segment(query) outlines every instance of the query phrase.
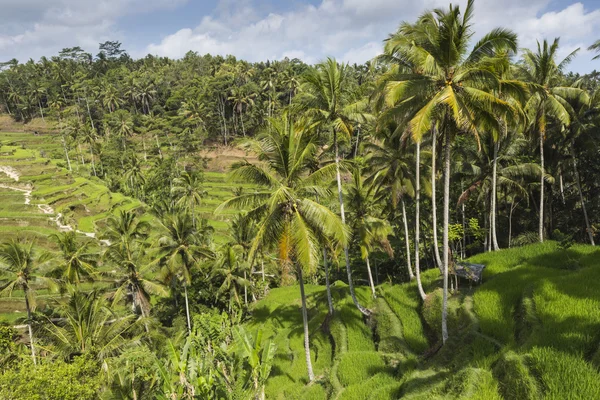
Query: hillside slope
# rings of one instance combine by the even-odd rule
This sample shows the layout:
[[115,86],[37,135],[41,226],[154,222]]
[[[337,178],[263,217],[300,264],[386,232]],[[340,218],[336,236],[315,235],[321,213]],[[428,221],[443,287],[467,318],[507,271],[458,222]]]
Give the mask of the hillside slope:
[[551,241],[547,243],[479,255],[471,261],[487,264],[483,285],[470,289],[468,282],[461,282],[460,290],[451,296],[449,304],[450,341],[438,351],[441,295],[437,270],[428,270],[423,275],[428,298],[424,305],[419,304],[415,283],[392,286],[388,284],[378,287],[379,298],[371,300],[367,288],[357,288],[360,300],[376,312],[370,321],[365,321],[353,305],[346,286],[337,282],[333,289],[336,313],[332,320],[326,320],[327,309],[324,287],[308,285],[311,348],[317,383],[307,387],[298,286],[273,289],[268,297],[255,305],[248,327],[252,330],[262,328],[264,336],[272,339],[277,344],[277,351],[266,391],[268,399],[385,399],[396,398],[419,399],[568,399],[600,399],[600,350],[600,250],[589,246],[576,246],[565,251]]

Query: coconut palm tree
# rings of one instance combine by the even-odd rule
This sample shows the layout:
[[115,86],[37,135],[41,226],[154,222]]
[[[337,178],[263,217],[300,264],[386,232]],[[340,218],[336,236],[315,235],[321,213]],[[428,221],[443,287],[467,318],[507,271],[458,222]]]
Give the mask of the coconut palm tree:
[[0,245],[0,296],[12,296],[15,290],[19,290],[23,292],[24,299],[27,313],[27,322],[33,363],[36,364],[36,356],[31,323],[32,312],[35,308],[36,303],[35,298],[35,290],[44,287],[55,289],[57,286],[54,280],[45,276],[41,272],[41,268],[49,261],[49,256],[47,253],[37,256],[33,248],[34,243],[32,241],[28,243],[13,239]]
[[93,280],[97,274],[96,267],[97,262],[95,254],[89,252],[90,241],[81,242],[77,240],[77,233],[72,231],[61,233],[51,235],[51,237],[58,245],[60,252],[60,261],[56,272],[58,276],[68,283],[77,285],[86,279]]
[[494,213],[492,198],[494,194],[494,184],[498,190],[522,198],[528,198],[527,183],[533,183],[534,179],[539,178],[542,174],[540,167],[536,163],[523,162],[520,157],[527,145],[525,138],[518,134],[516,130],[509,130],[504,136],[496,138],[493,133],[485,132],[481,138],[481,149],[475,146],[463,147],[459,151],[462,162],[458,174],[461,181],[467,182],[467,187],[459,198],[458,205],[462,204],[475,194],[479,195],[478,200],[484,203],[486,221],[490,221],[487,244],[489,250],[493,248],[493,222],[492,213]]
[[140,243],[131,247],[119,246],[111,246],[107,248],[102,257],[109,263],[117,269],[103,274],[113,281],[113,286],[115,290],[110,297],[114,303],[118,303],[124,299],[131,304],[133,313],[138,313],[144,318],[149,317],[151,305],[150,301],[151,295],[167,296],[168,290],[161,284],[151,279],[152,274],[155,264],[148,262],[144,259],[144,251]]
[[348,235],[345,226],[339,217],[326,207],[314,201],[315,193],[322,197],[328,196],[329,192],[323,185],[326,179],[332,179],[336,172],[336,164],[330,164],[311,173],[312,159],[318,150],[314,137],[307,130],[290,121],[286,114],[280,119],[270,121],[271,129],[250,144],[259,157],[261,163],[253,164],[245,162],[234,165],[231,174],[231,179],[254,184],[260,188],[255,191],[241,194],[226,201],[217,208],[217,213],[228,208],[247,209],[250,214],[261,216],[249,255],[251,261],[258,250],[276,246],[279,251],[279,259],[282,271],[296,266],[301,298],[304,332],[305,353],[309,380],[314,381],[310,352],[307,308],[303,278],[305,273],[312,274],[319,265],[319,250],[325,238],[337,243],[346,244]]
[[[336,177],[342,224],[346,223],[340,167],[340,159],[338,134],[349,140],[352,136],[354,123],[365,122],[373,118],[365,110],[366,101],[362,100],[357,100],[349,83],[351,72],[347,65],[339,65],[335,59],[329,58],[324,62],[320,64],[315,68],[308,70],[302,78],[302,97],[300,101],[306,112],[323,129],[327,129],[331,131],[335,155]],[[350,293],[356,307],[365,315],[369,315],[370,311],[360,305],[354,291],[348,247],[346,245],[344,252]]]
[[[227,244],[222,248],[220,257],[217,260],[212,270],[211,278],[217,278],[223,281],[218,289],[216,295],[220,297],[225,294],[229,294],[229,312],[232,313],[232,306],[235,302],[238,307],[242,308],[242,302],[240,298],[240,291],[247,288],[250,284],[246,277],[248,270],[248,263],[244,258],[244,248],[240,245]],[[245,296],[245,303],[247,306],[247,296]]]
[[[600,53],[600,40],[598,40],[592,45],[588,48],[589,51],[593,51],[597,53]],[[600,54],[599,54],[592,58],[595,60],[600,59]]]
[[444,147],[444,162],[443,265],[444,263],[442,318],[442,337],[444,344],[448,338],[447,325],[447,302],[449,251],[450,170],[452,137],[458,132],[467,132],[477,137],[481,126],[499,128],[495,115],[515,113],[510,104],[495,95],[503,83],[494,71],[493,64],[505,61],[501,54],[517,49],[516,34],[504,29],[495,29],[485,35],[473,47],[469,43],[473,34],[472,25],[474,0],[469,0],[463,14],[458,7],[451,5],[448,10],[438,9],[424,13],[415,24],[403,23],[396,34],[392,35],[388,41],[388,53],[399,62],[391,71],[386,78],[384,99],[388,106],[387,117],[403,122],[398,126],[417,143],[421,142],[423,135],[432,129],[434,123],[438,123]]
[[[544,158],[544,142],[547,130],[547,124],[549,119],[564,127],[568,127],[571,123],[571,116],[569,112],[572,108],[568,101],[579,103],[589,103],[589,97],[587,92],[579,88],[563,86],[562,75],[566,68],[576,55],[579,49],[574,51],[561,61],[557,63],[556,59],[559,48],[559,37],[550,44],[545,39],[541,45],[538,41],[537,51],[524,50],[523,63],[518,70],[530,85],[533,92],[525,106],[525,111],[528,117],[531,132],[538,135],[540,152],[540,167],[545,171]],[[544,210],[545,182],[547,178],[544,172],[540,182],[539,231],[539,241],[544,242]]]
[[124,335],[132,333],[134,315],[118,316],[109,308],[106,300],[97,290],[87,293],[78,291],[71,288],[68,297],[54,300],[55,304],[55,309],[61,317],[61,321],[56,323],[51,322],[45,326],[45,334],[52,345],[49,350],[58,354],[66,359],[70,359],[76,355],[90,354],[102,361],[109,357],[117,355],[126,346],[132,343],[136,343],[139,338],[135,336],[125,339]]
[[188,287],[192,282],[192,270],[198,266],[199,262],[205,259],[213,259],[215,256],[214,252],[205,244],[205,238],[201,235],[199,230],[194,227],[191,216],[184,211],[173,213],[166,213],[161,220],[161,227],[163,232],[158,239],[158,244],[159,260],[164,263],[168,270],[180,280],[184,289],[184,293],[188,331],[191,332],[191,323],[189,307],[188,291]]
[[358,243],[361,253],[361,257],[366,263],[369,281],[373,298],[377,297],[370,264],[369,254],[377,247],[382,247],[390,256],[394,255],[387,237],[392,234],[392,230],[387,220],[382,219],[375,217],[373,208],[374,200],[375,185],[366,184],[361,174],[362,170],[359,166],[353,169],[352,182],[348,190],[348,200],[349,210],[351,214],[352,226],[355,239]]
[[367,164],[371,174],[367,180],[376,186],[376,200],[385,200],[390,207],[390,213],[395,214],[400,207],[403,222],[406,252],[406,262],[408,275],[411,280],[415,277],[412,267],[408,221],[406,213],[405,197],[414,197],[414,184],[411,156],[406,150],[406,144],[399,135],[394,135],[391,129],[382,129],[376,141],[366,144],[365,149],[368,153],[367,158]]
[[137,243],[144,240],[148,237],[148,233],[150,226],[147,221],[140,221],[135,212],[120,210],[118,215],[112,215],[107,219],[106,226],[102,239],[107,240],[111,247],[123,247],[130,255],[133,251],[133,246]]
[[206,196],[207,192],[202,187],[202,179],[196,174],[185,171],[178,178],[173,179],[173,186],[171,189],[171,193],[179,198],[176,204],[184,207],[191,212],[193,225],[196,226],[196,218],[195,209],[202,204],[202,198]]

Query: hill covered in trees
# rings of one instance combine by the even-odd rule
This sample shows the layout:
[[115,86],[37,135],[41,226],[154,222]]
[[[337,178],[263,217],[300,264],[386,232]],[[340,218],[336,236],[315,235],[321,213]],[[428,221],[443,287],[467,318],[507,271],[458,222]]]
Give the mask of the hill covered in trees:
[[[79,48],[67,48],[51,58],[3,63],[0,79],[0,229],[0,348],[0,398],[81,399],[303,398],[308,399],[466,398],[473,399],[598,398],[599,369],[598,255],[595,244],[600,207],[598,74],[569,74],[568,65],[577,52],[559,60],[560,40],[542,40],[536,49],[520,51],[515,33],[499,27],[472,42],[473,1],[463,10],[453,6],[425,13],[416,20],[404,22],[384,42],[384,53],[365,65],[345,65],[331,58],[311,67],[298,59],[252,63],[226,57],[189,53],[179,60],[150,56],[134,61],[117,42],[104,42],[95,57]],[[463,261],[486,265],[482,283],[454,276]]]

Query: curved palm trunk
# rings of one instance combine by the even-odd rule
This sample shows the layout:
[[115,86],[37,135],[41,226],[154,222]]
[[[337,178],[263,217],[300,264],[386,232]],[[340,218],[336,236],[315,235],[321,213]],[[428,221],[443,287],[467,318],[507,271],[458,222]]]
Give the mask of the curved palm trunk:
[[451,148],[449,135],[446,131],[444,134],[445,139],[444,178],[444,193],[443,230],[443,245],[444,257],[443,286],[442,317],[442,339],[444,345],[448,339],[447,320],[447,311],[448,281],[449,257],[450,252],[449,245],[449,213],[450,169],[450,162]]
[[186,314],[188,330],[189,333],[191,333],[191,324],[190,320],[189,303],[188,296],[187,283],[184,283],[184,294],[185,298]]
[[314,381],[314,375],[312,367],[310,352],[309,341],[309,333],[306,300],[303,279],[302,268],[298,266],[298,277],[300,288],[301,295],[302,313],[303,318],[304,338],[305,353],[306,359],[309,382]]
[[577,165],[577,159],[575,153],[574,146],[575,144],[573,140],[571,140],[571,157],[572,157],[575,176],[576,183],[584,216],[585,223],[586,227],[586,230],[592,246],[595,246],[595,243],[592,230],[590,224],[586,207],[582,192],[581,183]]
[[28,320],[27,327],[28,325],[28,331],[30,340],[30,344],[32,359],[35,366],[36,364],[36,356],[35,352],[33,335],[32,331],[31,322],[31,310],[28,297],[28,292],[26,289],[25,294],[25,298],[26,308]]
[[415,218],[415,269],[418,289],[420,297],[424,300],[426,299],[426,295],[423,289],[420,274],[420,257],[419,253],[420,235],[420,144],[418,141],[416,144],[416,155],[415,196],[416,205]]
[[431,179],[431,187],[432,195],[431,193],[432,211],[432,225],[433,231],[434,251],[435,259],[438,267],[443,274],[443,266],[439,251],[439,247],[437,231],[437,212],[436,189],[436,161],[437,129],[434,127],[432,131],[433,135],[432,146]]
[[329,271],[326,246],[324,244],[323,249],[323,257],[325,274],[326,290],[328,305],[329,314],[332,315],[334,314],[334,311],[331,290],[329,276]]
[[540,242],[544,242],[544,180],[545,176],[544,161],[544,145],[543,134],[544,133],[540,132],[539,140],[540,148],[540,163],[542,174],[541,178],[540,195],[539,218],[539,236]]
[[376,294],[375,287],[372,275],[370,264],[369,256],[367,254],[366,260],[366,264],[368,273],[369,281],[372,292],[373,299],[374,298],[376,298]]
[[[339,151],[337,137],[337,132],[333,130],[335,152],[336,174],[340,207],[341,220],[344,225],[346,224],[342,189],[341,177],[339,163],[340,160],[339,155]],[[344,250],[345,258],[349,289],[353,302],[362,314],[369,316],[370,314],[369,310],[360,305],[355,294],[352,277],[351,265],[350,265],[348,245],[344,244]]]
[[410,243],[408,225],[406,213],[405,203],[403,198],[401,198],[402,213],[404,228],[406,248],[407,262],[407,266],[409,277],[411,281],[415,278],[412,268],[411,258]]
[[490,213],[491,211],[491,246],[493,251],[499,250],[497,239],[496,227],[497,191],[497,162],[498,144],[497,140],[494,144],[494,156],[493,160],[492,183],[491,206]]

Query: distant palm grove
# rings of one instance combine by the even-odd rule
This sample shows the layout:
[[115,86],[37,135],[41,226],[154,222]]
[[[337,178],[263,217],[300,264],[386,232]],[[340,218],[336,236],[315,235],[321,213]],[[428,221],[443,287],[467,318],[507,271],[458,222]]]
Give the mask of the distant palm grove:
[[[600,73],[581,75],[568,71],[577,50],[561,60],[560,38],[539,39],[536,49],[520,49],[516,34],[504,28],[473,33],[474,3],[470,0],[464,9],[452,6],[425,12],[415,21],[405,21],[383,41],[383,53],[363,65],[348,65],[330,58],[311,66],[297,59],[251,63],[233,57],[188,52],[181,60],[150,56],[134,61],[118,42],[103,42],[95,56],[75,46],[46,59],[2,62],[0,74],[0,109],[10,122],[43,143],[35,153],[72,179],[81,179],[137,206],[110,209],[87,230],[65,211],[55,217],[56,232],[43,238],[2,229],[0,248],[0,294],[24,309],[22,316],[0,324],[0,399],[83,399],[448,398],[584,398],[588,385],[569,389],[573,397],[550,396],[555,381],[540,366],[555,344],[522,335],[544,316],[536,279],[550,279],[560,273],[519,275],[520,281],[494,278],[494,290],[455,275],[463,260],[485,264],[483,283],[499,271],[491,260],[513,259],[516,267],[528,262],[519,252],[500,249],[553,249],[564,261],[566,275],[592,262],[593,247],[600,224]],[[484,302],[511,289],[520,291],[503,312],[515,327],[504,339],[502,322],[487,332]],[[588,318],[590,345],[571,351],[595,374],[600,366],[598,343],[600,318],[595,310]],[[407,395],[416,387],[406,371],[447,371],[418,378],[437,388],[421,397]],[[397,389],[375,397],[351,387],[366,375],[374,387],[392,385]],[[26,188],[7,178],[0,187],[27,192],[36,205],[36,179]],[[17,158],[19,143],[1,139],[0,153]],[[358,331],[369,344],[348,360]],[[468,343],[488,340],[485,350],[461,351]],[[208,181],[222,173],[227,184],[216,190]],[[493,389],[463,389],[470,379]],[[27,175],[26,160],[12,165]],[[210,200],[217,190],[225,192],[218,202]],[[17,154],[2,148],[15,145]],[[600,50],[600,40],[589,49]]]

